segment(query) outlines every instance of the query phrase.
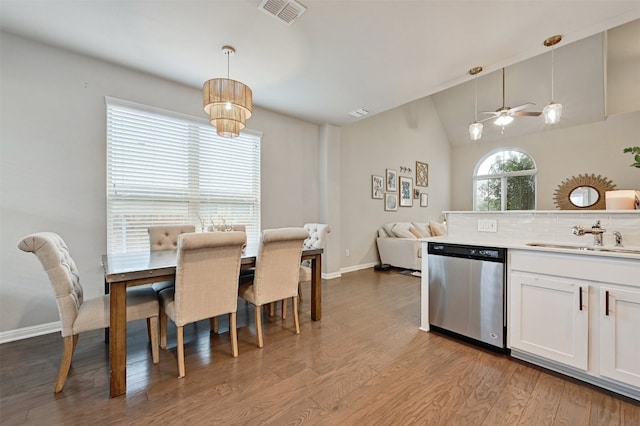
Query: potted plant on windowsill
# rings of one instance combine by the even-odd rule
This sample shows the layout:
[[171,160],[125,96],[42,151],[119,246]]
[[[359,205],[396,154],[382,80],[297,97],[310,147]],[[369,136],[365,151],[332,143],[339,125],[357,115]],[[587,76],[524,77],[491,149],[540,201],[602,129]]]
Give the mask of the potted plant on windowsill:
[[631,164],[630,166],[638,168],[640,168],[640,147],[638,146],[633,146],[635,147],[631,147],[625,148],[623,149],[623,153],[630,153],[635,156],[634,157],[635,163]]

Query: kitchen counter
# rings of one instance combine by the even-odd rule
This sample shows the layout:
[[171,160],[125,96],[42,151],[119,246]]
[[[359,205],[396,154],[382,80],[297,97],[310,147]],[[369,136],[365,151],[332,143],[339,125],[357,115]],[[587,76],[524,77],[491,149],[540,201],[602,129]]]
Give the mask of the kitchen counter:
[[[590,256],[600,256],[634,259],[640,260],[640,246],[628,246],[620,247],[621,251],[615,251],[616,247],[607,245],[603,246],[595,246],[591,244],[577,244],[576,242],[544,241],[536,240],[502,239],[488,241],[475,237],[468,238],[443,236],[439,237],[423,238],[423,253],[427,252],[424,243],[431,242],[440,242],[450,244],[455,244],[485,246],[511,249],[528,250],[546,252],[552,252]],[[534,244],[555,245],[559,247],[550,246],[528,245],[532,243]],[[626,252],[625,250],[636,251],[637,253]],[[593,239],[590,238],[584,242],[589,242]]]

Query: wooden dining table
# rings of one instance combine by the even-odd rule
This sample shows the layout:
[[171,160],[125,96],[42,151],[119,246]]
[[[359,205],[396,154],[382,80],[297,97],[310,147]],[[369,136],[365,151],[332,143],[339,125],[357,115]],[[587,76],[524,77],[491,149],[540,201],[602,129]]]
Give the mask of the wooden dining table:
[[[148,252],[102,255],[105,281],[105,292],[110,293],[109,357],[110,366],[110,396],[115,397],[126,393],[126,288],[130,287],[175,279],[177,253],[174,249]],[[300,260],[310,260],[312,273],[311,288],[311,320],[316,321],[321,320],[321,255],[324,249],[304,249]],[[247,248],[242,256],[241,267],[246,268],[255,266],[257,249]]]

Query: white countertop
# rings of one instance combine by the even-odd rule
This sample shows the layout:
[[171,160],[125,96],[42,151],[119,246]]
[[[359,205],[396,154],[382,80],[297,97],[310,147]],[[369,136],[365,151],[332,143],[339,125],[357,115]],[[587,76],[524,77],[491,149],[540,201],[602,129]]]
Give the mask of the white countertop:
[[[639,253],[631,253],[620,251],[607,251],[615,248],[612,246],[596,246],[585,244],[580,244],[551,241],[525,241],[516,239],[482,240],[478,238],[469,238],[443,236],[439,237],[421,238],[422,242],[435,242],[490,247],[547,252],[554,252],[558,253],[591,256],[624,258],[640,260],[640,247],[636,246],[625,246],[620,249],[624,250],[635,250]],[[557,247],[544,247],[527,245],[533,243],[559,245],[565,246],[567,248]]]

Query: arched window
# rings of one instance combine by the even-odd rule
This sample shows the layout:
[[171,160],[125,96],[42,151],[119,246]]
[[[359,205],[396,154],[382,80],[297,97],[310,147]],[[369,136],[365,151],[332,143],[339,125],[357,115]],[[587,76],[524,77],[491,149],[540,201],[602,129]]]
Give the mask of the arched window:
[[534,210],[536,206],[536,168],[534,160],[525,153],[512,149],[502,149],[490,153],[480,160],[476,167],[473,180],[474,190],[474,211],[525,210]]

